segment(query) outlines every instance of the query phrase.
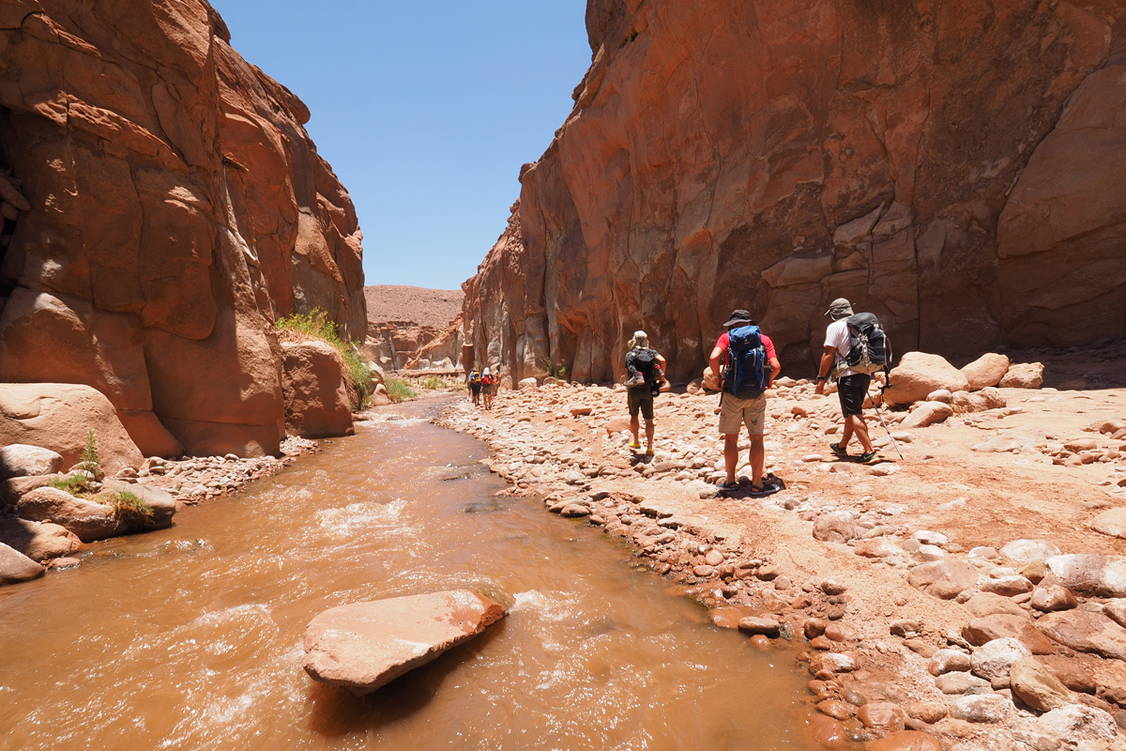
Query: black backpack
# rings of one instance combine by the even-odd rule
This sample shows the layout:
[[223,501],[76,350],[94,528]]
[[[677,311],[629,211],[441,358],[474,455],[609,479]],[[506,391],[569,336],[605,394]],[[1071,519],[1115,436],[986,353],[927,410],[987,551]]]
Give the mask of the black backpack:
[[849,336],[849,352],[843,363],[856,373],[873,374],[882,370],[887,371],[890,367],[893,358],[890,342],[881,326],[878,317],[871,313],[857,313],[846,319]]
[[656,350],[649,348],[637,348],[629,351],[626,356],[626,363],[628,374],[626,385],[630,388],[647,388],[651,390],[657,386],[658,363]]

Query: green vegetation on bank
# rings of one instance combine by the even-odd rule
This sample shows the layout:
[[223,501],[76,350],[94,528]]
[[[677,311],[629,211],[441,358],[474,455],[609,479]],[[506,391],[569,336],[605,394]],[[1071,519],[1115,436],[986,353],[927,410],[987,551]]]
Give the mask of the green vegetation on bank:
[[80,461],[75,467],[73,472],[50,482],[49,486],[56,488],[76,497],[112,506],[117,517],[128,523],[143,526],[153,518],[154,510],[150,505],[137,495],[129,491],[98,491],[98,483],[103,476],[97,449],[97,443],[94,431],[88,427],[86,434],[86,439]]
[[418,396],[417,392],[413,389],[408,380],[392,376],[386,376],[384,382],[387,392],[389,398],[396,403],[416,398]]
[[117,517],[129,523],[144,525],[152,519],[155,511],[141,498],[128,490],[100,495],[95,499],[114,507]]
[[334,348],[340,355],[345,365],[344,374],[348,384],[353,410],[363,409],[367,404],[372,392],[372,383],[371,372],[353,344],[340,338],[337,332],[337,326],[322,308],[314,308],[310,313],[297,313],[277,319],[276,326],[279,330],[291,331],[312,338],[320,339]]
[[461,388],[462,384],[460,380],[453,378],[434,375],[419,379],[417,385],[425,390],[437,391],[438,390],[449,390]]

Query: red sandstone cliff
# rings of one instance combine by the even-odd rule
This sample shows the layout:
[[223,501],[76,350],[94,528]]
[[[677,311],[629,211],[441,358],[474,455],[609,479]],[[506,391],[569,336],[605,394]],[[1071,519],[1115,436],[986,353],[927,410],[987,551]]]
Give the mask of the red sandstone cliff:
[[279,316],[320,306],[344,327],[346,336],[362,340],[365,328],[360,232],[352,202],[303,129],[310,112],[291,92],[237,55],[222,20],[204,0],[0,0],[0,166],[4,224],[0,242],[0,381],[86,383],[102,391],[116,407],[132,437],[146,454],[225,453],[255,454],[276,451],[284,429],[279,347],[272,324]]
[[586,15],[594,62],[574,93],[575,107],[540,160],[521,170],[521,195],[508,227],[466,287],[465,326],[478,354],[511,367],[518,378],[561,363],[579,380],[611,378],[631,330],[645,327],[682,379],[698,372],[726,314],[736,306],[753,310],[783,349],[783,360],[800,368],[819,346],[827,301],[842,295],[885,319],[899,351],[918,347],[956,357],[998,346],[1069,345],[1122,336],[1126,327],[1126,63],[1126,5],[1116,0],[1013,2],[1006,0],[820,0],[653,2],[642,0],[590,0]]

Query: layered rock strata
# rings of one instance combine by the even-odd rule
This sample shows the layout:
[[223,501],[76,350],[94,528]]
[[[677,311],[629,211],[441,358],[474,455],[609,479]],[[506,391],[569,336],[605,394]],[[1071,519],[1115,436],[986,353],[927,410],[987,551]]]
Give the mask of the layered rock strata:
[[105,394],[143,454],[276,453],[285,428],[279,351],[272,324],[280,315],[324,308],[349,338],[362,338],[365,325],[359,228],[352,202],[303,129],[310,113],[300,99],[239,56],[219,15],[204,0],[88,3],[71,0],[0,0],[0,196],[4,224],[0,243],[0,382],[80,382]]
[[1126,145],[1126,5],[1100,0],[1022,3],[970,0],[883,3],[816,0],[656,3],[639,0],[589,0],[586,19],[594,62],[574,92],[575,106],[540,160],[521,169],[521,192],[507,228],[466,287],[465,330],[476,350],[511,367],[517,380],[562,365],[579,380],[605,380],[621,373],[620,353],[633,329],[644,328],[669,359],[674,379],[695,376],[730,309],[750,308],[779,345],[784,362],[808,364],[819,348],[826,302],[841,295],[882,317],[899,351],[921,349],[958,359],[989,345],[1019,347],[1085,344],[1126,332],[1126,178],[1117,157]]

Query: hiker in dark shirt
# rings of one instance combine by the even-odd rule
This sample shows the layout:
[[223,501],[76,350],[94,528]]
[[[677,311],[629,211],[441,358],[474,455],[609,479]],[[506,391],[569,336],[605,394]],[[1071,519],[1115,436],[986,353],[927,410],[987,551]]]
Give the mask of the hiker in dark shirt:
[[467,375],[467,386],[472,402],[475,406],[479,406],[480,402],[480,395],[482,387],[482,381],[481,374],[475,368]]
[[637,330],[630,341],[630,348],[625,355],[627,396],[632,438],[629,447],[635,450],[640,449],[639,432],[639,413],[644,417],[647,444],[645,455],[654,456],[654,398],[664,380],[664,371],[667,364],[665,358],[649,346],[649,340],[645,331]]
[[752,493],[770,493],[780,488],[774,476],[764,476],[765,461],[764,436],[766,405],[765,393],[781,369],[773,343],[759,328],[746,310],[735,310],[724,324],[727,330],[717,341],[709,359],[711,381],[722,384],[719,431],[724,437],[724,453],[726,478],[721,490],[732,490],[740,487],[736,480],[739,435],[743,424],[747,427],[751,444],[749,454],[752,473],[749,489]]

